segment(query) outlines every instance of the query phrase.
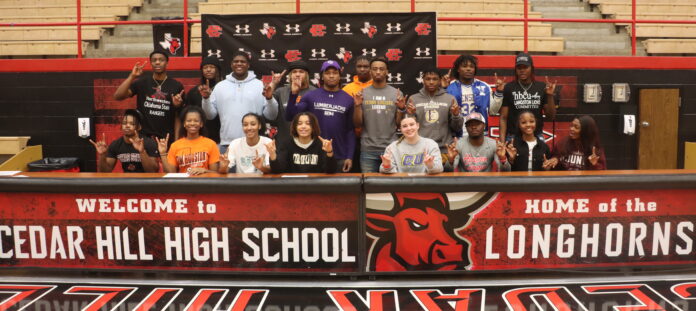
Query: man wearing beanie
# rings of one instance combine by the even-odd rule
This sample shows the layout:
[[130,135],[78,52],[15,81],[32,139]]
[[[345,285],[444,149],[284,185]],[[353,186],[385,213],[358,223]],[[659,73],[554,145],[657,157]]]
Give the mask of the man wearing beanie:
[[[201,107],[202,97],[199,90],[205,86],[211,89],[220,81],[221,73],[221,64],[218,58],[214,56],[210,56],[203,59],[200,66],[201,74],[201,84],[193,87],[188,91],[185,102],[184,107],[191,105]],[[208,137],[219,144],[220,140],[220,121],[218,115],[214,119],[206,121],[205,126],[207,129]]]
[[525,53],[521,53],[516,56],[515,67],[515,81],[509,83],[504,86],[503,95],[503,102],[500,112],[500,133],[501,141],[509,140],[516,135],[518,118],[519,114],[524,111],[531,111],[535,116],[537,121],[535,134],[543,140],[543,117],[542,108],[548,119],[554,119],[556,111],[554,103],[554,94],[556,83],[547,83],[535,81],[533,60],[530,55]]
[[285,119],[285,111],[291,91],[291,84],[275,89],[287,72],[290,81],[297,80],[301,81],[297,99],[298,102],[307,92],[317,89],[309,83],[309,68],[306,62],[300,61],[290,62],[286,70],[279,74],[274,74],[273,80],[270,84],[270,91],[268,88],[266,92],[272,92],[272,100],[276,101],[278,105],[278,117],[274,120],[270,120],[277,129],[277,134],[273,137],[276,141],[277,145],[282,145],[290,141],[290,129],[291,125],[289,121]]
[[340,88],[341,69],[337,61],[328,60],[323,63],[320,71],[321,75],[321,87],[305,94],[302,98],[298,100],[299,92],[302,82],[298,79],[292,79],[291,84],[291,92],[285,112],[285,117],[289,122],[297,113],[308,111],[316,115],[318,120],[322,139],[333,140],[333,149],[337,163],[337,171],[342,172],[349,172],[352,167],[352,162],[356,141],[353,124],[354,104],[353,98]]

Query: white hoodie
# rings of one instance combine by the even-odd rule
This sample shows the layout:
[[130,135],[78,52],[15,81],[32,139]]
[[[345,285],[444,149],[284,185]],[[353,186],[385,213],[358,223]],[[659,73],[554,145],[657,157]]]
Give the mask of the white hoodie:
[[226,79],[216,84],[210,97],[202,100],[202,106],[209,120],[214,118],[219,115],[221,123],[220,138],[220,145],[229,145],[231,141],[237,138],[244,137],[242,126],[242,117],[247,113],[252,112],[263,116],[268,120],[273,120],[277,117],[278,109],[277,103],[272,99],[267,101],[263,94],[263,82],[257,79],[255,73],[250,70],[247,76],[244,80],[238,80],[231,74],[227,75]]

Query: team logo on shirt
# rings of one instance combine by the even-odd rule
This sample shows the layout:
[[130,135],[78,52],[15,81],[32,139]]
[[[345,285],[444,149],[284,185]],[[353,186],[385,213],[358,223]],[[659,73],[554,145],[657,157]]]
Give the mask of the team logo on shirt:
[[388,50],[385,55],[388,61],[399,61],[402,57],[403,52],[402,50],[397,48],[392,48],[394,49],[388,49]]
[[264,23],[262,29],[260,29],[260,32],[269,39],[272,39],[273,37],[276,33],[276,29],[274,26],[270,26],[269,23]]
[[288,63],[289,62],[293,62],[298,61],[302,59],[302,52],[298,50],[287,50],[286,54],[284,56]]
[[312,37],[323,37],[326,33],[326,26],[322,24],[313,24],[310,29],[310,33],[312,34]]
[[177,51],[181,48],[182,44],[181,43],[181,39],[176,37],[173,37],[171,33],[165,33],[164,36],[164,41],[160,41],[159,43],[161,47],[168,51],[171,55],[177,55]]
[[415,30],[419,36],[429,35],[431,32],[431,27],[430,23],[418,23],[416,27],[415,26]]
[[437,110],[431,109],[433,110],[426,110],[425,116],[425,120],[429,123],[437,123],[439,119],[439,113]]
[[368,37],[372,39],[377,33],[377,27],[373,25],[372,26],[369,22],[365,22],[363,28],[361,28],[362,33],[367,35]]
[[217,38],[221,37],[222,33],[223,30],[221,26],[217,25],[209,25],[206,30],[206,34],[207,34],[209,38]]
[[339,53],[336,54],[337,57],[347,64],[352,58],[352,52],[348,50],[347,51],[345,47],[340,47],[339,49]]

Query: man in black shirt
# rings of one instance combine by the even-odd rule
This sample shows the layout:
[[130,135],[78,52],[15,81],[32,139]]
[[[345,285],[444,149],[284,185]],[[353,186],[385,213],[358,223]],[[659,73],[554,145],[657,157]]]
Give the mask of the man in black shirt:
[[535,135],[540,136],[543,130],[543,119],[542,108],[548,119],[554,119],[556,111],[554,103],[554,94],[556,83],[547,83],[535,81],[533,61],[530,55],[525,53],[521,53],[516,56],[515,69],[516,81],[504,85],[503,96],[503,102],[500,112],[500,133],[501,141],[510,140],[514,136],[517,131],[517,123],[519,114],[523,111],[530,111],[535,114],[537,122]]
[[155,172],[159,171],[159,165],[156,160],[159,156],[156,144],[154,140],[148,137],[140,137],[139,132],[141,129],[140,121],[141,119],[140,114],[137,110],[129,109],[124,114],[121,124],[122,136],[112,142],[107,149],[105,133],[102,140],[95,142],[90,139],[90,141],[95,147],[98,154],[98,162],[97,164],[98,172],[112,172],[117,160],[121,162],[123,171],[128,173],[137,172]]
[[143,114],[142,134],[148,137],[153,136],[164,138],[168,135],[173,139],[177,137],[174,129],[178,127],[177,111],[182,106],[184,89],[182,84],[174,79],[168,78],[166,71],[168,56],[162,52],[154,51],[149,57],[153,72],[151,76],[142,76],[144,64],[136,63],[129,76],[118,88],[114,94],[114,99],[121,100],[137,95],[137,110]]

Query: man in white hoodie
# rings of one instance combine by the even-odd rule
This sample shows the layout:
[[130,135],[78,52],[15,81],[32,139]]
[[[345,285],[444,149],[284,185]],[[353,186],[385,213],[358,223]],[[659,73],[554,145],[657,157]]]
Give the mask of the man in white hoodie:
[[200,91],[202,96],[202,106],[209,120],[219,115],[221,124],[219,149],[221,153],[225,153],[231,141],[244,136],[242,128],[242,117],[250,112],[262,115],[269,120],[275,119],[278,112],[278,104],[273,100],[267,100],[263,94],[264,85],[249,68],[250,64],[249,55],[241,51],[237,51],[232,54],[231,68],[233,72],[215,86],[212,91],[207,87],[202,87]]

